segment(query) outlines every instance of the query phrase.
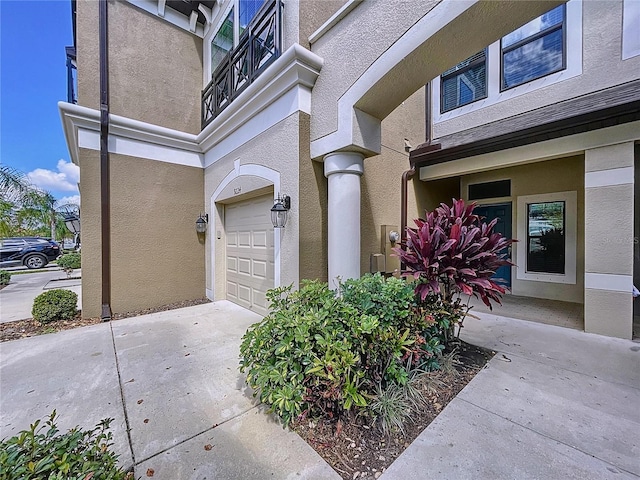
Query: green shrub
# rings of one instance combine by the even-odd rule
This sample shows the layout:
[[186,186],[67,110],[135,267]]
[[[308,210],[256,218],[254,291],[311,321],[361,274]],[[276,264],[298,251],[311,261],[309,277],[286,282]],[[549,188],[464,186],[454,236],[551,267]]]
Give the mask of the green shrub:
[[10,281],[11,277],[11,273],[5,270],[0,270],[0,285],[8,285]]
[[73,318],[76,314],[78,297],[76,293],[68,290],[58,289],[54,290],[50,290],[39,295],[35,298],[32,310],[32,315],[34,319],[42,323],[46,323],[58,320],[67,320]]
[[117,466],[118,455],[110,451],[112,444],[112,433],[108,431],[112,419],[104,419],[91,430],[82,430],[77,427],[61,434],[56,425],[56,413],[55,409],[43,425],[39,419],[31,425],[29,430],[24,430],[14,437],[0,441],[0,478],[8,480],[15,479],[27,480],[34,479],[63,480],[128,480],[133,478],[132,474],[126,473]]
[[57,261],[58,266],[60,266],[67,274],[71,273],[73,269],[81,268],[81,253],[69,253],[61,256]]
[[270,314],[259,323],[249,328],[241,343],[241,372],[247,372],[247,382],[267,405],[287,424],[298,416],[319,414],[334,418],[353,412],[375,415],[369,408],[372,399],[392,385],[405,386],[409,379],[409,371],[416,367],[426,368],[427,361],[437,356],[443,350],[437,338],[425,338],[424,334],[430,326],[428,318],[416,309],[413,287],[402,280],[391,278],[387,280],[378,274],[344,282],[341,286],[341,296],[330,290],[326,284],[315,281],[302,282],[299,290],[294,292],[290,286],[267,291],[267,297],[271,304]]

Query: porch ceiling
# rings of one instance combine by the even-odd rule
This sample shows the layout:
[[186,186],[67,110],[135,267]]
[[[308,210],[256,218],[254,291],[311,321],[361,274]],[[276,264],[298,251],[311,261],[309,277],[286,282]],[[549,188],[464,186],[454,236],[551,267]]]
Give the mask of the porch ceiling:
[[201,4],[212,10],[216,3],[216,0],[166,0],[166,6],[175,10],[188,17],[195,11],[198,15],[198,19],[197,22],[204,25],[206,20],[203,14],[199,9],[199,5]]

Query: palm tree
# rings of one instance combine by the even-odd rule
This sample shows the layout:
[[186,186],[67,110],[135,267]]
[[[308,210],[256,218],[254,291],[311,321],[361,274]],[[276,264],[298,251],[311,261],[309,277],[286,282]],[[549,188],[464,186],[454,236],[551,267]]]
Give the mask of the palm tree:
[[31,234],[49,236],[55,241],[58,228],[63,224],[62,213],[71,211],[78,212],[78,205],[63,205],[58,207],[52,194],[31,184],[24,173],[5,165],[0,165],[0,236],[5,236]]

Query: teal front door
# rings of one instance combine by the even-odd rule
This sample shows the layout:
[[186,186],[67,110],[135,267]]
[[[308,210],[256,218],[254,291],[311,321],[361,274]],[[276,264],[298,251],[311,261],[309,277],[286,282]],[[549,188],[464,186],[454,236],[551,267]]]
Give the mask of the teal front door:
[[[493,231],[500,233],[507,238],[512,238],[512,205],[510,201],[509,203],[504,203],[492,205],[480,205],[475,208],[474,213],[484,218],[487,223],[495,218],[499,219]],[[504,266],[499,268],[493,278],[500,281],[499,283],[511,289],[511,266]]]

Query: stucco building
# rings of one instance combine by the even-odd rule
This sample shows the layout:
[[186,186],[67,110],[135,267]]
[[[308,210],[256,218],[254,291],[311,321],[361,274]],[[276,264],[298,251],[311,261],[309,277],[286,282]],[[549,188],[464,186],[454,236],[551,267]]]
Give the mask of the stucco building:
[[[260,313],[266,313],[265,290],[311,277],[333,282],[375,269],[391,272],[399,266],[390,253],[389,233],[429,208],[458,197],[479,201],[486,216],[498,216],[506,234],[519,239],[511,255],[518,266],[502,273],[516,295],[584,304],[585,331],[631,338],[633,317],[632,280],[638,281],[638,142],[640,138],[640,51],[638,2],[628,0],[508,1],[499,2],[434,0],[415,1],[243,0],[204,1],[112,0],[105,3],[80,1],[76,6],[77,104],[59,104],[72,159],[81,169],[83,272],[83,316],[98,316],[105,301],[114,313],[199,298],[228,299]],[[273,228],[270,209],[284,195],[291,199],[285,228]],[[204,233],[197,234],[194,223],[202,216],[207,223]],[[108,149],[109,186],[101,181]],[[99,9],[105,4],[107,13],[101,25]],[[99,28],[106,32],[101,50]],[[106,267],[101,257],[111,255]]]

